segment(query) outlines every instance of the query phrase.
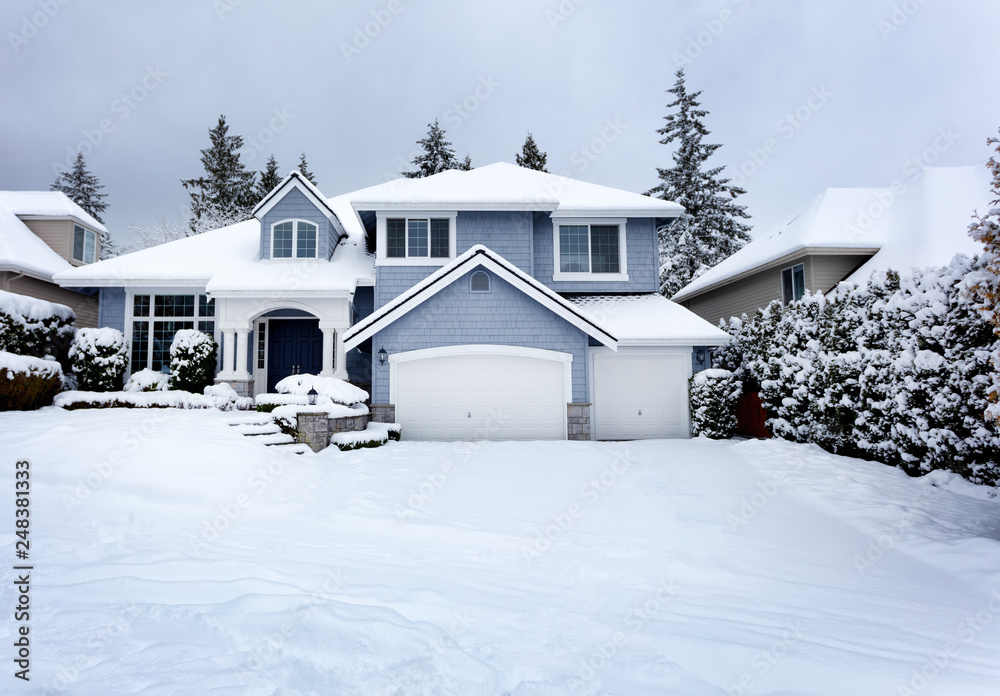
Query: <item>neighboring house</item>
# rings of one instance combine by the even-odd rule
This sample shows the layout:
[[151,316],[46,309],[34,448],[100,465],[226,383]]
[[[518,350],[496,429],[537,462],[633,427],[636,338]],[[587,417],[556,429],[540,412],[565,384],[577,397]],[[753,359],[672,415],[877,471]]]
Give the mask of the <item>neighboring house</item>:
[[81,287],[61,287],[53,281],[54,275],[77,266],[93,263],[99,258],[101,236],[108,233],[106,228],[60,191],[0,191],[0,289],[66,305],[73,309],[77,316],[76,327],[95,327],[99,324],[97,291]]
[[733,316],[749,315],[777,299],[786,303],[800,298],[805,291],[826,293],[842,282],[863,284],[873,271],[892,269],[905,273],[915,268],[947,264],[956,253],[972,255],[982,251],[967,233],[974,209],[983,214],[992,207],[991,177],[984,166],[926,168],[917,180],[882,189],[829,189],[798,213],[771,232],[758,237],[675,294],[672,299],[713,324]]
[[689,435],[687,385],[693,370],[706,366],[708,348],[726,342],[727,335],[658,294],[656,228],[682,212],[674,203],[499,163],[470,171],[449,171],[423,179],[401,179],[329,199],[294,171],[256,208],[254,220],[59,274],[61,284],[101,286],[102,319],[131,338],[132,368],[164,369],[173,332],[184,327],[213,332],[222,345],[222,368],[216,378],[249,395],[272,391],[280,378],[297,372],[342,377],[371,390],[373,417],[400,422],[408,439],[625,439]]

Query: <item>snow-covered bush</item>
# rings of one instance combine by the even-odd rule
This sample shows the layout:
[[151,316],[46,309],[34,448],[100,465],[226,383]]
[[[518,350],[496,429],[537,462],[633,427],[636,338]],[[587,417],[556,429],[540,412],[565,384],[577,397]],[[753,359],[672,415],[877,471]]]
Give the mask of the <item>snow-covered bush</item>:
[[279,393],[305,396],[314,388],[318,395],[327,397],[334,403],[348,406],[366,401],[369,396],[367,392],[343,380],[332,377],[321,377],[309,374],[301,374],[287,377],[277,383],[276,388]]
[[143,392],[166,391],[169,386],[169,375],[146,368],[132,374],[128,379],[123,390],[129,392]]
[[400,424],[391,423],[369,423],[365,431],[359,431],[336,433],[331,436],[331,446],[335,446],[342,451],[348,451],[366,448],[373,448],[381,446],[391,440],[398,441],[401,433]]
[[176,332],[170,348],[170,389],[199,393],[213,384],[215,372],[217,345],[213,338],[197,330],[191,329],[184,329]]
[[76,318],[75,313],[69,307],[14,293],[0,291],[0,351],[41,358],[51,355],[59,359],[65,359],[67,349],[73,338],[74,330],[72,325]]
[[123,384],[123,377],[128,365],[128,349],[124,337],[120,331],[112,328],[84,328],[77,331],[69,350],[69,360],[79,388],[86,391],[106,392],[120,390]]
[[691,379],[690,394],[690,405],[692,424],[692,436],[703,435],[710,438],[721,439],[732,437],[737,428],[736,408],[737,402],[742,392],[742,386],[730,370],[710,369],[696,373]]
[[194,394],[186,391],[123,392],[103,392],[70,391],[58,394],[52,402],[56,406],[68,410],[118,408],[166,408],[189,409],[214,409],[224,411],[244,411],[253,409],[253,400],[247,397],[238,397],[234,400],[226,396]]
[[33,410],[49,404],[56,393],[60,390],[62,382],[62,371],[58,362],[0,351],[0,410]]
[[865,287],[842,287],[824,297],[810,295],[775,312],[773,305],[748,320],[732,321],[725,327],[735,339],[719,353],[715,364],[727,366],[746,384],[759,380],[771,432],[785,439],[815,443],[836,453],[868,457],[903,468],[913,475],[946,468],[979,483],[993,483],[1000,479],[1000,433],[996,424],[982,420],[989,405],[991,354],[1000,347],[1000,341],[978,314],[975,301],[964,292],[963,280],[976,274],[983,262],[958,256],[949,265],[901,276],[893,271],[874,274]]

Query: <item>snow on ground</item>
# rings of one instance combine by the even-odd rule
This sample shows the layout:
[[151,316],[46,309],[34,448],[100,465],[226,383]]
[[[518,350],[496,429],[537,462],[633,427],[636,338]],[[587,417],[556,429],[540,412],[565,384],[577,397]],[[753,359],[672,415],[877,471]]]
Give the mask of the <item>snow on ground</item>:
[[27,686],[12,677],[14,514],[5,502],[0,601],[8,618],[0,625],[3,693],[272,695],[335,694],[589,695],[602,694],[755,695],[996,694],[1000,665],[1000,502],[941,477],[916,480],[886,466],[829,455],[811,446],[755,441],[658,441],[623,443],[391,443],[379,449],[297,456],[253,442],[226,425],[227,414],[202,411],[63,411],[52,407],[36,413],[0,413],[3,499],[13,500],[15,457],[32,460],[31,592],[32,682]]

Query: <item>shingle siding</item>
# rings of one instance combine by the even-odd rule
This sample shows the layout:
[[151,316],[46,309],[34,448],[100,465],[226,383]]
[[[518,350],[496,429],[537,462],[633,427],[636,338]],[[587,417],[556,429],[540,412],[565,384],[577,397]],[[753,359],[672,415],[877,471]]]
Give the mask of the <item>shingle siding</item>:
[[317,244],[317,258],[329,259],[338,237],[335,230],[324,213],[311,202],[300,190],[292,188],[268,212],[261,221],[261,259],[271,259],[271,226],[283,220],[294,219],[303,219],[318,225]]
[[[572,353],[573,401],[584,402],[588,400],[587,352],[588,335],[528,297],[508,283],[491,274],[491,292],[474,294],[470,290],[470,271],[375,335],[372,344],[373,353],[384,347],[390,354],[435,347],[474,344],[518,346]],[[389,365],[382,366],[373,360],[373,403],[389,403]]]
[[460,211],[456,221],[456,251],[459,256],[473,246],[481,244],[489,248],[526,273],[532,273],[532,214],[527,212],[474,212]]

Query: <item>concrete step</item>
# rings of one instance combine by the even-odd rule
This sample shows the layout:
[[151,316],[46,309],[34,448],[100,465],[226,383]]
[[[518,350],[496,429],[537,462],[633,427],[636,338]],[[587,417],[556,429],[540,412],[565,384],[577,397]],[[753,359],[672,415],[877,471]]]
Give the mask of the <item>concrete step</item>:
[[271,434],[281,432],[280,428],[276,423],[271,422],[267,423],[245,423],[230,425],[234,430],[248,436],[257,436]]

